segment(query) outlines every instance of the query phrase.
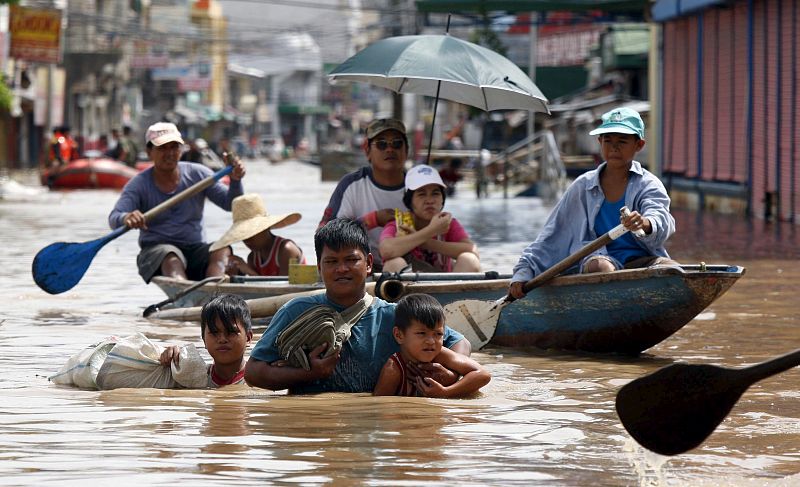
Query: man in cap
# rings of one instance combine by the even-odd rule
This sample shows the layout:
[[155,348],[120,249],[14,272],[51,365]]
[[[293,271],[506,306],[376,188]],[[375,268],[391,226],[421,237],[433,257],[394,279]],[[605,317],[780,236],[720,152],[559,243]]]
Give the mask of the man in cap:
[[403,208],[402,200],[404,192],[404,168],[408,153],[408,141],[404,124],[396,119],[386,118],[372,121],[366,128],[366,138],[363,146],[369,165],[344,176],[335,189],[325,210],[319,227],[323,226],[329,221],[338,217],[357,219],[364,224],[368,231],[370,247],[375,260],[374,267],[379,271],[382,267],[379,250],[379,239],[382,228],[386,223],[394,219],[394,208]]
[[140,230],[139,243],[141,250],[137,258],[139,273],[147,283],[155,274],[184,279],[199,280],[209,276],[223,276],[231,252],[229,246],[209,253],[209,244],[205,242],[202,224],[204,203],[207,198],[224,210],[230,211],[233,199],[243,194],[242,178],[245,174],[245,167],[238,158],[230,160],[225,156],[226,163],[233,165],[229,187],[217,182],[205,190],[173,206],[170,210],[148,222],[144,217],[144,213],[213,174],[206,166],[178,161],[185,144],[177,127],[173,123],[160,122],[150,126],[146,133],[146,151],[154,166],[143,171],[129,181],[109,216],[109,224],[113,229],[123,225]]

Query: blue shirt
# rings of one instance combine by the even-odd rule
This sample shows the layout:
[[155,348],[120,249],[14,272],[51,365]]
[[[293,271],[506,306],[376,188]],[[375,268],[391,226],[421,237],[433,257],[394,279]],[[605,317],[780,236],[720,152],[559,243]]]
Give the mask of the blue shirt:
[[[236,181],[231,179],[229,188],[218,181],[207,189],[168,209],[147,224],[148,228],[139,230],[139,246],[143,247],[163,243],[182,245],[202,243],[206,240],[203,231],[203,211],[206,197],[223,210],[230,211],[233,199],[243,194],[242,180]],[[125,214],[137,209],[144,213],[215,173],[204,165],[180,161],[178,165],[180,180],[174,193],[164,193],[155,184],[152,167],[140,172],[126,184],[116,204],[108,217],[109,224],[112,229],[122,226]]]
[[[350,337],[343,345],[339,361],[333,374],[328,378],[294,386],[289,390],[293,393],[344,392],[372,392],[377,382],[381,369],[390,356],[400,350],[392,333],[394,322],[396,305],[375,297],[372,306],[352,328]],[[276,343],[278,335],[301,314],[312,306],[321,304],[328,305],[341,312],[344,308],[330,301],[324,293],[307,297],[293,299],[280,308],[271,320],[267,329],[251,352],[251,358],[269,363],[281,359]],[[450,347],[464,338],[461,334],[445,326],[444,346]]]
[[[598,233],[595,228],[596,217],[605,199],[600,182],[600,175],[606,164],[602,163],[598,168],[580,175],[568,188],[549,216],[547,222],[535,241],[525,249],[513,270],[512,282],[524,282],[543,272],[597,238],[605,232]],[[642,237],[634,237],[635,243],[649,255],[669,258],[664,245],[667,240],[675,231],[675,221],[669,211],[670,199],[665,188],[659,179],[636,161],[632,161],[624,200],[627,207],[632,211],[637,211],[650,220],[653,232]],[[607,255],[608,251],[604,246],[593,254]]]
[[[628,232],[607,244],[606,247],[608,254],[622,264],[631,259],[648,255],[647,251],[637,244],[634,235],[630,232]],[[624,204],[624,197],[614,202],[604,201],[595,219],[595,232],[601,235],[616,227],[620,222],[620,211]]]

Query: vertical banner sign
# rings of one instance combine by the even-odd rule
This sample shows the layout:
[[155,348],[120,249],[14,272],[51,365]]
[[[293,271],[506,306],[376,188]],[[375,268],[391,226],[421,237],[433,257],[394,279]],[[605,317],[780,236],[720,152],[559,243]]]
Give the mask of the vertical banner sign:
[[30,62],[51,63],[59,63],[61,59],[60,39],[61,29],[61,11],[56,9],[36,9],[11,5],[10,10],[9,22],[10,42],[9,57]]

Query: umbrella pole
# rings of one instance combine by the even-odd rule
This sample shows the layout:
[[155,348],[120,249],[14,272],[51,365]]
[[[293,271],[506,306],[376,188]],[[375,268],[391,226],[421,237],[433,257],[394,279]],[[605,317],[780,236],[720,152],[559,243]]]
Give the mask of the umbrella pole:
[[[441,80],[437,82],[437,89],[434,106],[431,127],[427,156],[426,160],[426,164],[430,165],[430,156],[432,148],[433,137],[436,117],[438,106],[439,97],[441,85]],[[446,30],[445,34],[449,36],[449,29],[451,16],[449,13],[447,17]]]
[[426,164],[430,165],[430,158],[432,146],[436,115],[438,106],[439,96],[441,85],[441,81],[437,81],[437,91],[434,105],[430,136],[429,139],[429,143],[426,161]]

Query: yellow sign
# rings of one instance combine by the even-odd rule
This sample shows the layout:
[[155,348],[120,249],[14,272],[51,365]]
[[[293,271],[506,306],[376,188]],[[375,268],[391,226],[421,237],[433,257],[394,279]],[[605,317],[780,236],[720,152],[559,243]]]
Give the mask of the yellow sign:
[[9,24],[10,38],[10,46],[9,57],[32,62],[51,63],[58,63],[61,59],[60,41],[61,27],[61,11],[54,9],[36,9],[11,5],[10,10]]

